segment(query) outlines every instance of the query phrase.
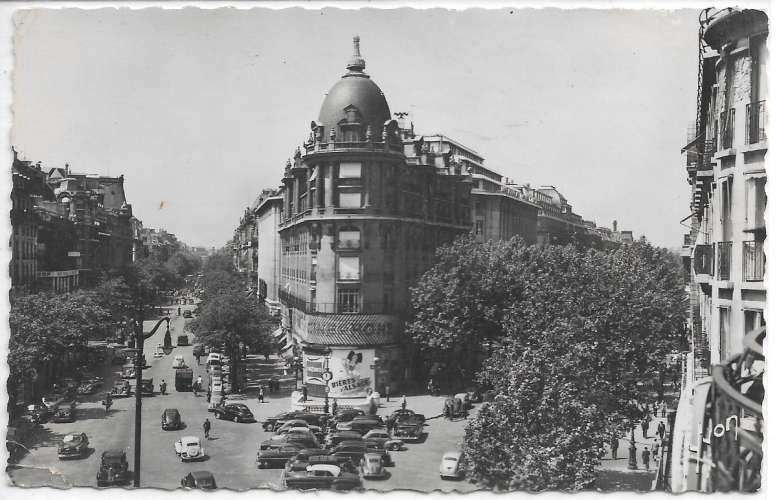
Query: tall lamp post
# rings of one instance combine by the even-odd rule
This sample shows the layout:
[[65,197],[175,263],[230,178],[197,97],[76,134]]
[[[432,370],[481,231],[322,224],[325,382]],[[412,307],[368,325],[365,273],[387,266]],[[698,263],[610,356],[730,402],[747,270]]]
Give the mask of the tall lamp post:
[[632,422],[630,422],[631,431],[630,436],[629,459],[628,465],[628,469],[633,470],[638,470],[637,459],[637,451],[634,430],[636,425]]

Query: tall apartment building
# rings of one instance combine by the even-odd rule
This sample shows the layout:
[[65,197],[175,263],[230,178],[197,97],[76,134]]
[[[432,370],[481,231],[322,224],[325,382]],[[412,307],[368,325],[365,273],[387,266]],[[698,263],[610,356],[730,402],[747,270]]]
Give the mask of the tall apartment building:
[[[691,228],[683,243],[688,276],[690,351],[684,362],[683,390],[677,413],[669,475],[672,490],[727,491],[731,490],[756,491],[761,485],[763,372],[762,344],[765,333],[766,290],[764,280],[766,261],[764,250],[765,237],[766,177],[765,158],[768,148],[766,132],[768,91],[766,83],[768,19],[763,11],[729,8],[721,10],[706,9],[700,16],[697,112],[694,139],[683,149],[691,192],[691,214],[686,218]],[[706,439],[714,429],[714,438]],[[717,433],[722,428],[731,432]]]

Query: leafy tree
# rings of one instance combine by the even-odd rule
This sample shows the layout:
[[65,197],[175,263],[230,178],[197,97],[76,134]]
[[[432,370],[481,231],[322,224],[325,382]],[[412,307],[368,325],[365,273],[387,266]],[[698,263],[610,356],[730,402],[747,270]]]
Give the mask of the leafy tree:
[[[422,278],[413,294],[416,317],[411,321],[413,337],[425,350],[440,346],[455,354],[458,345],[477,346],[479,324],[491,327],[484,332],[495,344],[479,373],[480,380],[494,387],[498,395],[468,426],[463,450],[472,480],[497,489],[581,489],[594,480],[599,448],[624,420],[635,417],[632,401],[641,397],[638,384],[653,379],[666,353],[676,346],[685,316],[685,297],[681,270],[672,254],[644,243],[622,246],[613,251],[588,250],[580,246],[527,246],[515,239],[508,242],[479,244],[463,239],[438,253],[439,263]],[[465,318],[454,318],[457,307]]]
[[175,276],[180,279],[182,279],[189,275],[193,274],[199,270],[201,265],[201,259],[197,256],[187,250],[177,250],[165,263],[165,267]]

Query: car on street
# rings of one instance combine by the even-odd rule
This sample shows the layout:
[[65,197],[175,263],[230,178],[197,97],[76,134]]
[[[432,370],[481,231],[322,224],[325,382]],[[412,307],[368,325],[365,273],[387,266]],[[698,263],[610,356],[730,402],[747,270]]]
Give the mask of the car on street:
[[288,460],[297,455],[301,449],[307,448],[302,443],[288,442],[284,442],[258,451],[256,460],[257,468],[280,468],[284,467]]
[[348,422],[344,422],[336,424],[336,431],[348,431],[357,432],[363,435],[372,430],[381,426],[382,424],[377,423],[377,421],[373,420],[359,420],[355,419]]
[[178,369],[185,368],[187,367],[183,356],[181,355],[176,355],[173,360],[172,367],[174,369]]
[[400,439],[395,439],[384,429],[374,429],[369,431],[362,437],[365,442],[375,442],[383,448],[396,451],[402,449],[405,443]]
[[201,460],[205,458],[205,451],[202,445],[199,437],[193,436],[185,436],[176,441],[174,445],[176,455],[180,458],[182,462],[185,462],[197,460]]
[[282,425],[275,430],[275,434],[282,434],[286,431],[291,428],[300,427],[308,428],[309,424],[304,420],[295,418],[287,421]]
[[183,488],[207,490],[217,489],[215,479],[212,473],[208,471],[192,471],[181,479],[181,487]]
[[141,390],[142,396],[154,396],[154,391],[153,378],[149,378],[147,379],[141,379]]
[[35,424],[42,423],[46,422],[49,418],[50,414],[49,410],[43,405],[35,404],[27,404],[20,418],[23,421]]
[[124,485],[129,484],[131,478],[125,450],[109,450],[102,453],[100,466],[96,477],[98,486],[103,486]]
[[227,420],[231,420],[234,422],[254,422],[255,420],[254,416],[250,410],[245,404],[239,403],[231,403],[218,407],[214,409],[215,417],[218,419]]
[[183,317],[186,318],[192,318],[192,314],[191,310],[187,309],[183,311]]
[[102,384],[95,381],[85,381],[80,384],[77,389],[77,394],[82,395],[92,395],[96,393],[101,385]]
[[180,414],[178,410],[174,408],[168,408],[163,411],[161,418],[161,428],[164,430],[180,430],[182,427],[182,423]]
[[61,443],[58,446],[57,454],[59,459],[82,458],[88,454],[89,450],[89,441],[87,435],[84,433],[71,433],[64,436]]
[[61,403],[52,416],[51,421],[55,423],[68,423],[75,422],[76,419],[75,414],[75,407],[76,403],[72,401]]
[[53,413],[59,405],[59,404],[65,400],[64,394],[58,393],[48,393],[41,398],[42,403],[46,408],[49,413]]
[[301,450],[287,461],[285,468],[286,471],[294,471],[298,472],[306,469],[307,465],[310,465],[310,457],[320,455],[325,452],[319,448],[306,448]]
[[366,444],[361,441],[344,441],[339,444],[330,450],[330,455],[332,455],[350,458],[354,465],[358,465],[364,457],[364,456],[368,451]]
[[399,439],[406,443],[409,442],[417,442],[421,440],[423,436],[423,424],[417,423],[398,423],[395,427],[394,438]]
[[408,409],[400,409],[393,412],[389,418],[390,421],[403,423],[404,422],[410,422],[419,423],[423,424],[426,420],[423,414],[416,413],[412,410]]
[[120,375],[122,379],[135,379],[135,368],[134,364],[130,363],[122,366],[122,369]]
[[122,397],[126,397],[130,396],[132,392],[130,384],[128,380],[123,380],[119,381],[116,381],[110,393],[113,398]]
[[440,477],[444,479],[461,479],[463,476],[463,471],[461,467],[461,463],[462,453],[457,451],[458,452],[447,452],[443,455],[440,466]]
[[358,409],[343,409],[338,411],[335,415],[334,420],[339,423],[342,422],[347,422],[352,420],[357,416],[365,416],[365,411]]
[[361,480],[358,474],[346,472],[336,465],[328,464],[317,464],[308,466],[305,474],[287,478],[285,486],[289,489],[308,490],[316,489],[323,490],[348,490],[359,489],[363,486]]
[[362,434],[352,431],[338,431],[327,434],[325,438],[325,444],[328,448],[332,448],[345,441],[355,441],[362,440]]
[[188,335],[183,334],[185,335],[179,335],[177,338],[177,346],[188,346],[189,344]]
[[373,453],[366,453],[361,463],[361,469],[362,477],[366,479],[381,479],[385,478],[387,474],[381,455]]

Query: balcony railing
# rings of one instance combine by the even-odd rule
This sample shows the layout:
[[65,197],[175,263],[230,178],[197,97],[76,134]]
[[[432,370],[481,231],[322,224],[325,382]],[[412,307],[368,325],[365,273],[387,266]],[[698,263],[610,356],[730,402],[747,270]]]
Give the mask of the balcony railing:
[[305,301],[279,289],[279,298],[282,303],[287,306],[301,311],[308,314],[396,314],[397,308],[383,302],[336,303],[326,303]]
[[374,142],[370,141],[346,141],[309,143],[305,145],[305,149],[306,153],[310,153],[328,151],[366,150],[377,151],[387,150],[395,152],[401,152],[403,148],[402,144],[389,141],[388,146],[384,141]]
[[718,280],[730,280],[731,260],[731,256],[732,242],[720,242],[716,244],[717,263],[718,275]]
[[694,272],[698,275],[712,275],[714,270],[713,261],[713,247],[710,245],[696,245],[694,251]]
[[747,143],[752,144],[764,141],[766,140],[767,118],[766,101],[759,101],[759,102],[747,104],[746,108],[747,126]]
[[763,241],[745,241],[743,244],[743,252],[742,257],[743,261],[743,281],[763,281],[766,257],[764,251],[764,245]]
[[762,406],[764,394],[763,378],[764,358],[762,347],[767,327],[761,327],[747,334],[744,340],[744,352],[734,356],[723,364],[714,366],[712,371],[713,381],[709,398],[711,403],[705,419],[707,428],[703,435],[711,434],[711,461],[710,474],[713,491],[724,492],[732,491],[755,492],[761,488],[761,464],[763,456],[763,411]]
[[735,113],[735,108],[728,109],[728,111],[721,113],[720,123],[721,125],[721,149],[725,149],[732,148],[734,139]]
[[683,235],[683,246],[691,246],[692,244],[691,234],[687,233]]

